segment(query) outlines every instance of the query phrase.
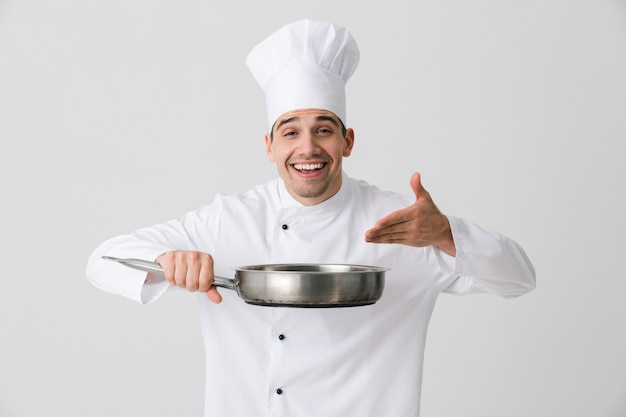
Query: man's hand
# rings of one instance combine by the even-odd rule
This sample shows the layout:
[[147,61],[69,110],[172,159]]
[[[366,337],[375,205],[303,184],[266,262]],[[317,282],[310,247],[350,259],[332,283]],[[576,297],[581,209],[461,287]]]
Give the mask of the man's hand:
[[207,297],[214,303],[219,303],[223,300],[215,287],[212,287],[214,276],[214,268],[213,259],[211,255],[207,253],[188,251],[174,251],[167,252],[157,257],[156,261],[165,272],[165,277],[170,285],[181,287],[193,292],[197,291],[206,293]]
[[377,222],[373,228],[366,232],[365,241],[375,243],[397,243],[416,247],[435,246],[451,256],[456,256],[456,251],[449,222],[445,215],[441,213],[434,203],[429,194],[422,186],[420,174],[414,172],[409,183],[417,199],[413,205],[390,214]]

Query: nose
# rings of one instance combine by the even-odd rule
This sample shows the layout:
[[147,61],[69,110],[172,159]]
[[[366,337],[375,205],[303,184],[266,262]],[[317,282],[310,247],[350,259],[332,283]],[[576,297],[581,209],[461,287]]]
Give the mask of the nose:
[[319,153],[319,146],[318,139],[315,134],[310,132],[306,132],[300,136],[299,147],[300,153],[306,155],[310,155]]

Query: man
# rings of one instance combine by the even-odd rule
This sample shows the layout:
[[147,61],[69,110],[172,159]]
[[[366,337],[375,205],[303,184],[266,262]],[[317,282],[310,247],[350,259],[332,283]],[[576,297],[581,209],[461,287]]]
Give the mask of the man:
[[[342,169],[342,159],[351,155],[355,141],[354,130],[345,127],[345,84],[357,67],[359,51],[348,30],[327,23],[304,20],[285,26],[253,49],[246,62],[266,94],[269,133],[265,137],[267,157],[276,165],[280,177],[240,195],[218,195],[213,203],[172,221],[109,240],[96,249],[89,260],[87,274],[96,287],[145,303],[153,302],[171,285],[198,292],[207,361],[205,416],[374,416],[418,417],[426,329],[439,293],[463,294],[482,292],[513,298],[535,288],[534,270],[520,246],[504,236],[486,231],[465,220],[442,215],[415,173],[409,182],[413,192],[411,197],[383,191],[347,176]],[[384,296],[374,305],[346,308],[289,308],[254,306],[242,302],[233,291],[212,288],[213,275],[228,275],[233,266],[270,263],[343,263],[388,266]],[[166,280],[101,260],[102,255],[156,260],[165,271]]]

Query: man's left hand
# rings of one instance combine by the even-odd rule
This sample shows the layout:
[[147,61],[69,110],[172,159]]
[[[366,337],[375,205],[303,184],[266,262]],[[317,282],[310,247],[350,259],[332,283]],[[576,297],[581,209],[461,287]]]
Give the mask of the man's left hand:
[[365,241],[373,243],[391,243],[402,244],[417,247],[434,246],[451,256],[457,255],[448,218],[437,208],[429,194],[422,186],[420,174],[415,172],[411,177],[410,184],[416,198],[415,204],[390,214],[377,222],[375,226],[366,232]]

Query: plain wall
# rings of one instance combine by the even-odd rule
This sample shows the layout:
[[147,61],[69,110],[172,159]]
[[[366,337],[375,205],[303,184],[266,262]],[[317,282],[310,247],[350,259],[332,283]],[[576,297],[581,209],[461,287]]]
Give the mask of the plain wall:
[[407,1],[374,2],[331,0],[303,3],[284,0],[253,1],[73,0],[0,0],[0,179],[1,183],[0,408],[1,417],[201,416],[203,405],[204,358],[194,295],[174,291],[148,307],[97,290],[85,280],[84,269],[89,252],[107,238],[176,217],[212,200],[217,192],[240,192],[277,175],[264,154],[265,115],[263,94],[243,63],[250,48],[283,24],[305,17],[326,20],[348,27],[360,44],[362,61],[348,87],[348,124],[356,130],[355,150],[344,164],[347,173],[391,190],[410,193],[409,177],[416,170],[441,210],[511,236],[524,247],[538,270],[537,291],[513,301],[492,296],[440,297],[428,335],[421,415],[443,417],[622,417],[626,415],[625,189],[626,123],[626,4],[619,0]]

